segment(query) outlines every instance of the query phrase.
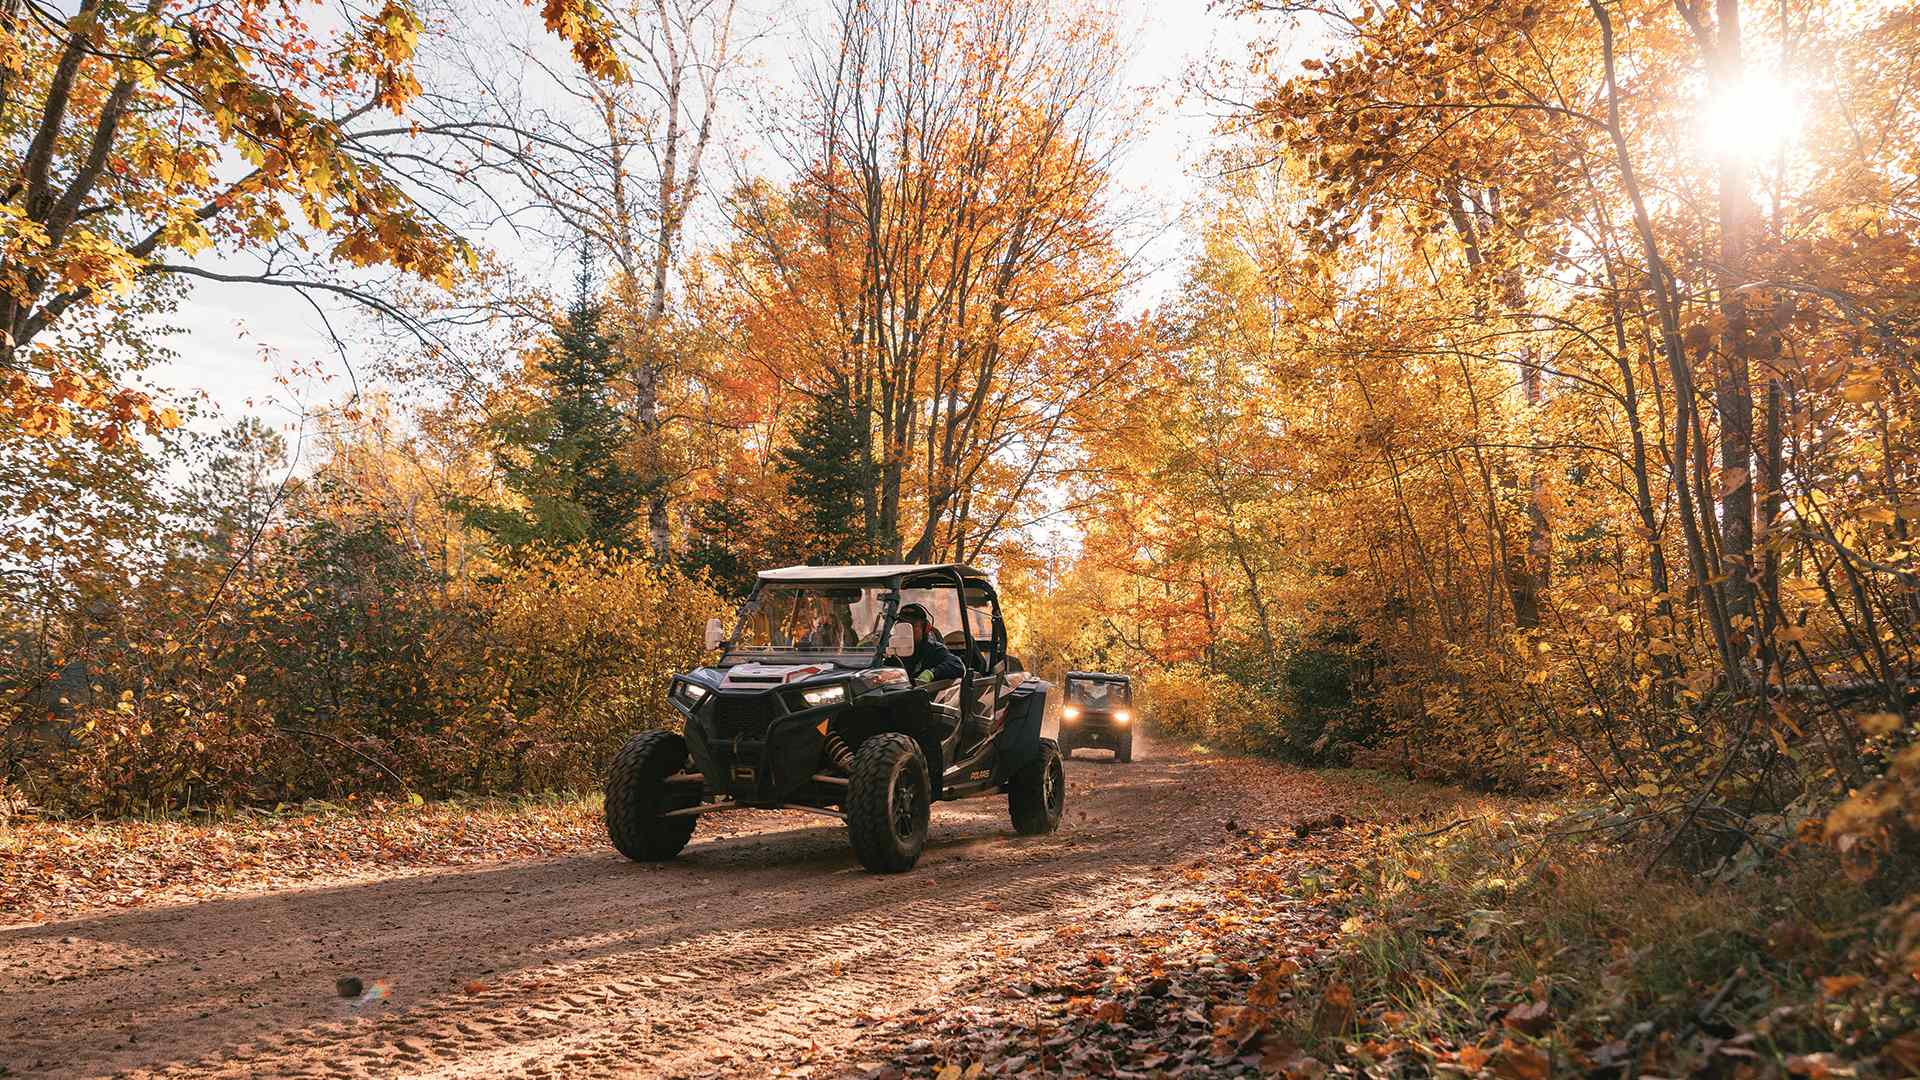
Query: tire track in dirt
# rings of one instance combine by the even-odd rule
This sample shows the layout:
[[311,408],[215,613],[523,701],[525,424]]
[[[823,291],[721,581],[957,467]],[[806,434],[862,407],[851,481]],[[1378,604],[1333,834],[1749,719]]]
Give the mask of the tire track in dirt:
[[[1218,817],[1243,801],[1215,765],[1174,756],[1124,766],[1086,760],[1070,762],[1068,824],[1040,839],[1013,837],[1003,798],[937,806],[928,854],[913,873],[880,877],[859,871],[836,825],[696,841],[676,864],[637,867],[611,853],[119,913],[0,933],[0,1063],[23,1075],[427,1077],[753,1074],[797,1051],[850,1043],[867,1017],[930,1000],[988,958],[1051,933],[1060,924],[1101,918],[1219,833]],[[391,996],[356,1009],[331,994],[336,975],[385,978]],[[65,940],[126,957],[125,966],[45,964]]]

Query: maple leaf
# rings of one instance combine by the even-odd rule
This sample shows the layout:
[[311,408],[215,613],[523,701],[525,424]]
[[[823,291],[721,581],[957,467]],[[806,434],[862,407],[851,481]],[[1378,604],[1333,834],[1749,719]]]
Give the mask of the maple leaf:
[[1551,1064],[1546,1054],[1531,1046],[1522,1045],[1506,1039],[1492,1056],[1491,1066],[1495,1074],[1508,1080],[1547,1080],[1551,1070]]

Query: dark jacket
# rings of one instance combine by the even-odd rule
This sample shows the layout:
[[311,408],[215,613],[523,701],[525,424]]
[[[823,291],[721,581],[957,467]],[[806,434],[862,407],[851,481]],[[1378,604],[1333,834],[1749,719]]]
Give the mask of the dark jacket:
[[964,663],[930,634],[926,639],[920,642],[912,655],[906,659],[905,667],[911,680],[919,682],[923,673],[931,673],[932,681],[941,681],[960,678],[964,673]]

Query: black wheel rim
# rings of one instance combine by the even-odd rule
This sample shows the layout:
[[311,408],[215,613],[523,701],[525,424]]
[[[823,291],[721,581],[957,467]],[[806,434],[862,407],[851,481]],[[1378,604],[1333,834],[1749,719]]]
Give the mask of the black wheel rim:
[[1058,759],[1053,759],[1044,773],[1043,786],[1043,800],[1049,814],[1058,814],[1062,808],[1064,795],[1064,779],[1062,767]]
[[893,831],[897,837],[903,840],[911,838],[915,834],[919,810],[919,787],[911,767],[904,767],[896,774],[891,799]]

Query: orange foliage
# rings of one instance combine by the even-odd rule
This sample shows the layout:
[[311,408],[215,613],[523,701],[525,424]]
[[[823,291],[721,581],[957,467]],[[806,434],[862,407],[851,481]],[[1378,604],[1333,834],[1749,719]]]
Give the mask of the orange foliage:
[[[94,358],[60,349],[57,332],[90,314],[128,310],[153,274],[299,284],[299,275],[215,272],[190,261],[204,251],[267,253],[282,244],[319,250],[341,268],[386,266],[444,285],[473,265],[473,249],[416,202],[376,145],[381,134],[355,129],[353,121],[377,109],[398,115],[423,91],[414,69],[423,17],[404,0],[311,25],[305,3],[237,0],[208,5],[162,0],[138,6],[83,0],[70,10],[13,10],[0,19],[0,54],[8,71],[0,167],[9,177],[0,216],[0,418],[40,435],[61,436],[76,428],[110,442],[137,428],[164,430],[178,421],[140,391],[102,382]],[[597,73],[618,74],[606,44],[604,22],[590,0],[548,0],[546,20]],[[315,287],[351,293],[350,287],[324,281]]]
[[[1348,733],[1362,703],[1382,729],[1359,738],[1379,760],[1490,781],[1573,780],[1641,808],[1667,829],[1783,812],[1808,782],[1828,791],[1862,782],[1888,760],[1861,736],[1858,705],[1905,713],[1916,666],[1915,435],[1911,353],[1919,266],[1912,186],[1894,180],[1920,147],[1913,111],[1885,108],[1916,34],[1912,13],[1817,5],[1782,25],[1777,10],[1722,4],[1744,21],[1723,24],[1703,5],[1561,3],[1505,7],[1290,5],[1328,36],[1326,55],[1292,66],[1277,46],[1260,52],[1247,133],[1222,148],[1201,251],[1165,333],[1172,345],[1151,377],[1128,387],[1126,411],[1165,420],[1090,432],[1086,568],[1154,586],[1105,605],[1161,630],[1136,655],[1161,662],[1192,658],[1278,698],[1289,715],[1320,699],[1313,668],[1344,667]],[[1701,856],[1778,843],[1792,820],[1701,838]],[[1805,118],[1743,114],[1754,85],[1778,82]],[[1891,751],[1913,738],[1904,720]]]
[[735,195],[742,235],[714,255],[705,271],[708,319],[724,327],[726,373],[715,375],[729,396],[755,402],[772,439],[783,438],[778,412],[803,394],[846,400],[871,434],[872,478],[862,527],[882,550],[913,559],[974,558],[1032,519],[1041,485],[1065,468],[1072,422],[1105,406],[1141,344],[1118,303],[1130,275],[1112,195],[1111,157],[1131,122],[1113,85],[1117,46],[1094,10],[1002,0],[961,3],[849,5],[834,48],[818,58],[806,85],[804,113],[782,137],[795,178],[789,185],[750,183]]

